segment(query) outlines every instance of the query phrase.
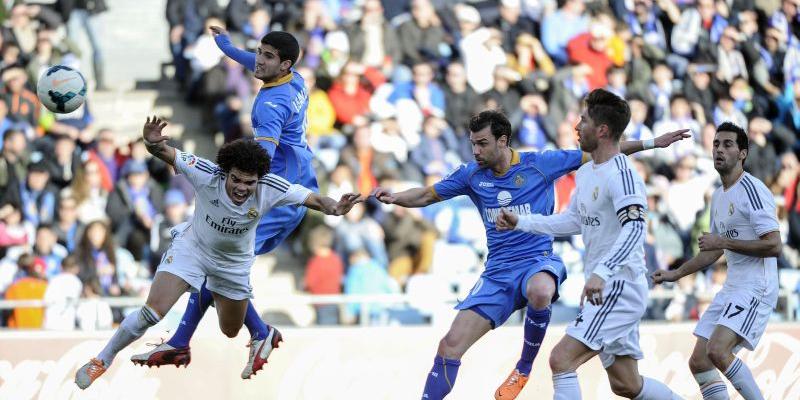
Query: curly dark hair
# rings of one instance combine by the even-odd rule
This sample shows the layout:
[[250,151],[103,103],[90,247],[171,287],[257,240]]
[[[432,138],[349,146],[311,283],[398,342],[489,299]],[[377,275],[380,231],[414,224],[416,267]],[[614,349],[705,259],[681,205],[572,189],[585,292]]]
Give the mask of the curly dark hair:
[[472,117],[469,123],[469,130],[472,132],[477,132],[483,129],[487,126],[490,126],[491,133],[498,141],[502,136],[506,136],[508,144],[510,144],[512,134],[512,130],[510,122],[502,112],[495,110],[486,110]]
[[595,89],[586,96],[585,103],[589,117],[593,120],[596,126],[606,124],[611,132],[612,138],[616,140],[620,139],[630,120],[631,112],[628,104],[625,100],[614,94],[604,89]]
[[243,172],[256,174],[259,178],[269,172],[271,160],[266,150],[258,143],[255,140],[242,138],[233,141],[223,145],[217,153],[216,164],[226,173],[230,172],[232,168],[236,168]]

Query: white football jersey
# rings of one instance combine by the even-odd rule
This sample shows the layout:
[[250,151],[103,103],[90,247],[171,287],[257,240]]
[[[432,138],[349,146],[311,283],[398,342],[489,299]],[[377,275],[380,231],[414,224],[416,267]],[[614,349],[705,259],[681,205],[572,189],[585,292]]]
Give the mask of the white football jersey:
[[215,164],[210,161],[176,149],[175,165],[177,172],[186,176],[195,189],[196,197],[194,214],[189,221],[175,228],[177,232],[182,232],[197,244],[196,249],[222,265],[236,267],[252,264],[254,257],[254,245],[257,225],[261,217],[271,208],[287,205],[302,205],[312,191],[300,185],[292,184],[277,175],[267,174],[259,179],[256,191],[241,205],[234,205],[225,190],[226,174]]
[[[774,199],[768,188],[758,179],[745,171],[737,182],[726,190],[721,186],[714,191],[711,203],[711,232],[733,240],[757,240],[765,234],[779,230]],[[727,276],[723,290],[746,291],[768,304],[776,306],[778,291],[777,259],[773,257],[764,258],[745,255],[728,250],[723,250],[727,261]]]
[[[579,215],[582,235],[586,250],[584,256],[584,272],[587,280],[593,272],[605,278],[618,275],[633,281],[646,281],[645,275],[646,271],[643,246],[647,227],[644,221],[647,202],[644,183],[625,155],[620,154],[599,165],[591,161],[578,168],[576,179],[576,189],[569,207]],[[623,233],[623,223],[632,225]]]

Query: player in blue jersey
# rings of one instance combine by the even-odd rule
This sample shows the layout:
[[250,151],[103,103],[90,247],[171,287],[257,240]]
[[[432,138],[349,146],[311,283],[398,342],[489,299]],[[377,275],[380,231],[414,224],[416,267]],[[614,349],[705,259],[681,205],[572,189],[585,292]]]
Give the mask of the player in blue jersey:
[[[311,162],[313,155],[305,138],[308,96],[303,77],[292,69],[300,54],[300,48],[296,39],[287,32],[273,31],[263,37],[255,54],[233,47],[226,31],[219,27],[210,27],[218,47],[227,55],[254,73],[255,77],[265,83],[254,100],[251,116],[255,139],[266,149],[272,160],[270,172],[283,178],[290,183],[302,185],[314,191],[318,191],[318,185]],[[187,365],[190,361],[189,341],[212,300],[210,292],[204,286],[200,292],[192,294],[186,311],[173,337],[148,353],[132,356],[132,362],[145,365]],[[307,207],[276,207],[265,214],[257,227],[255,249],[255,255],[267,253],[276,247],[301,223]],[[248,379],[264,366],[269,355],[282,339],[280,333],[263,322],[252,304],[248,304],[245,323],[251,335],[250,349],[248,362],[241,375],[242,379]]]
[[[515,398],[524,385],[549,323],[551,302],[558,298],[558,288],[567,276],[562,260],[552,252],[552,237],[516,231],[499,231],[495,229],[495,219],[503,207],[519,215],[538,214],[551,215],[554,209],[554,182],[561,176],[580,167],[589,157],[579,150],[566,150],[520,153],[509,147],[511,126],[507,118],[498,111],[483,111],[470,121],[470,137],[475,161],[463,165],[439,182],[430,187],[412,189],[394,194],[385,188],[378,188],[372,193],[380,202],[407,207],[421,207],[461,195],[468,195],[482,214],[489,250],[485,270],[467,297],[456,306],[459,311],[448,332],[440,342],[433,366],[428,376],[422,398],[430,400],[444,398],[454,385],[461,358],[470,346],[490,330],[503,324],[515,310],[527,306],[524,330],[525,339],[521,356],[514,371],[494,395],[500,399]],[[622,143],[622,151],[628,154],[655,147],[665,147],[688,136],[684,130],[666,134],[649,142],[636,141]]]

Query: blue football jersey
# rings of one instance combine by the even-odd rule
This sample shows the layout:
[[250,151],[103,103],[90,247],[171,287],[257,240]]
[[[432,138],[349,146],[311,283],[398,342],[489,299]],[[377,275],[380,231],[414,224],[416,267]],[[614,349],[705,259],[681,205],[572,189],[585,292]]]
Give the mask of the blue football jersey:
[[[255,139],[264,142],[270,142],[274,145],[289,145],[301,148],[307,148],[306,133],[307,120],[306,115],[308,104],[308,93],[301,74],[294,72],[275,82],[265,84],[255,98],[252,109],[251,116]],[[274,146],[266,146],[272,157],[274,151]]]
[[552,236],[538,235],[515,230],[502,232],[495,229],[495,222],[501,208],[505,208],[518,215],[538,214],[549,215],[554,212],[554,181],[563,175],[580,167],[583,153],[578,150],[565,150],[538,152],[517,152],[512,149],[511,168],[503,176],[496,176],[489,168],[481,168],[473,161],[463,165],[432,187],[435,193],[442,201],[460,195],[467,195],[478,208],[481,213],[486,231],[489,253],[487,259],[487,269],[505,263],[552,253]]

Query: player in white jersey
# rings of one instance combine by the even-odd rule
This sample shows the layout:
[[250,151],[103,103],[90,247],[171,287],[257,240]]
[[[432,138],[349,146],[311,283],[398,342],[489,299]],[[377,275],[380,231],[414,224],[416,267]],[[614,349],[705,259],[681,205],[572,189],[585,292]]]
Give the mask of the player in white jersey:
[[727,390],[717,370],[722,371],[741,395],[747,400],[764,399],[749,369],[734,355],[743,347],[753,351],[763,334],[772,311],[776,307],[778,293],[777,258],[781,251],[782,244],[773,196],[763,183],[742,169],[749,150],[748,136],[743,129],[727,121],[718,127],[713,144],[714,168],[719,172],[722,184],[713,194],[711,202],[711,233],[704,234],[699,240],[700,253],[673,271],[658,271],[652,275],[655,283],[672,282],[712,265],[724,254],[728,265],[726,283],[701,317],[694,332],[697,342],[688,364],[700,387],[704,399],[729,399]]
[[339,202],[327,197],[321,196],[302,186],[290,183],[276,175],[269,174],[270,159],[265,149],[253,140],[240,139],[224,145],[217,154],[217,164],[181,151],[167,145],[168,137],[160,133],[167,124],[154,116],[144,124],[143,135],[148,151],[158,158],[173,166],[177,172],[185,175],[197,192],[195,213],[190,221],[172,229],[173,242],[162,258],[145,304],[139,311],[128,315],[101,353],[77,371],[75,380],[80,389],[85,389],[107,370],[117,353],[143,335],[148,328],[158,323],[186,290],[199,291],[206,277],[208,289],[212,292],[222,332],[229,337],[235,338],[243,324],[248,301],[252,297],[249,277],[254,258],[254,243],[259,217],[274,207],[289,205],[304,206],[332,215],[344,215],[362,198],[356,194],[345,194]]
[[581,299],[581,311],[573,323],[568,326],[566,334],[551,352],[550,361],[554,384],[554,398],[560,400],[579,400],[581,395],[576,372],[577,368],[598,354],[608,375],[612,391],[618,396],[637,399],[670,400],[678,397],[663,383],[640,375],[637,361],[643,357],[639,344],[639,322],[646,310],[648,287],[643,245],[646,232],[646,199],[644,182],[619,149],[619,140],[630,119],[630,109],[624,100],[603,89],[591,91],[585,101],[586,106],[577,128],[581,150],[592,153],[592,160],[579,168],[576,177],[576,187],[567,212],[547,216],[538,214],[517,216],[504,208],[497,220],[497,230],[515,229],[554,236],[582,235],[586,248],[584,256],[584,271],[586,282]]

